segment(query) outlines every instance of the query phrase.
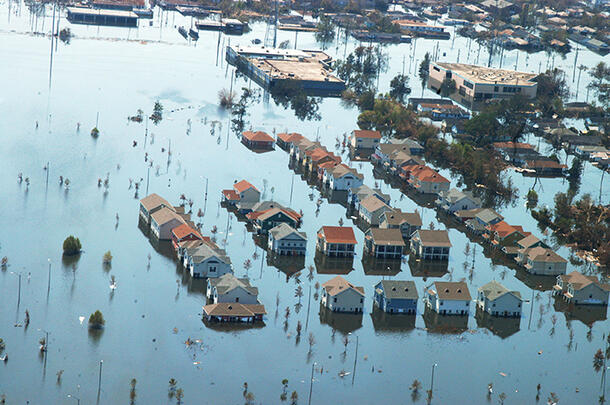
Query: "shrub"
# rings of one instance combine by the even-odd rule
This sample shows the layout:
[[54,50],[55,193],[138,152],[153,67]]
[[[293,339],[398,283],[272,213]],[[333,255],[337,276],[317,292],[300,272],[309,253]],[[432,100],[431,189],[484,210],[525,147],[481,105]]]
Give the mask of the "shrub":
[[113,257],[110,251],[108,251],[104,253],[103,258],[103,264],[106,265],[110,265],[112,261]]
[[99,136],[99,132],[100,132],[98,128],[96,127],[94,127],[91,131],[91,136],[95,138],[97,138]]
[[65,239],[63,243],[63,254],[67,256],[70,256],[75,255],[80,253],[82,248],[80,240],[71,235]]
[[89,322],[89,327],[98,329],[103,327],[105,323],[105,321],[101,312],[102,311],[96,310],[95,312],[90,315]]

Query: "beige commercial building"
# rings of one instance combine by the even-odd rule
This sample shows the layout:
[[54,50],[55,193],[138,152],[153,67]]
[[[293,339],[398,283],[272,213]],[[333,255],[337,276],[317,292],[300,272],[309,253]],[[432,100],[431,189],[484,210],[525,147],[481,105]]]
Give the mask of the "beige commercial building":
[[490,99],[507,98],[518,95],[533,99],[536,95],[537,84],[534,80],[538,75],[534,73],[528,73],[502,69],[497,69],[467,64],[430,62],[428,87],[436,92],[440,92],[441,83],[447,78],[455,81],[455,91],[450,97],[459,103],[471,109],[476,109],[480,103]]

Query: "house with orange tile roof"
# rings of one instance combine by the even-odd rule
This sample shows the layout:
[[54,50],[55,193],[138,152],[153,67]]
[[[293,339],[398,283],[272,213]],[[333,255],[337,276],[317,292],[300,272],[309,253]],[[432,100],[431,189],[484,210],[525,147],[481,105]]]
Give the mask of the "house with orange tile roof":
[[202,240],[202,235],[198,231],[186,223],[185,223],[176,227],[171,230],[171,235],[172,245],[176,251],[179,249],[180,243],[185,241]]
[[299,140],[303,139],[303,135],[302,135],[298,133],[279,133],[277,136],[276,143],[279,147],[287,151],[289,151],[292,143]]
[[375,149],[381,140],[381,135],[379,131],[373,130],[353,130],[348,139],[349,144],[352,148],[357,150],[364,149]]
[[506,246],[514,246],[520,240],[530,235],[532,233],[524,231],[521,226],[513,226],[503,220],[495,223],[485,226],[485,231],[482,236],[493,246],[500,248]]
[[231,189],[222,190],[222,202],[228,205],[235,205],[241,202],[250,203],[257,203],[260,199],[260,191],[252,184],[245,180],[241,180],[241,181],[234,183],[233,188]]
[[355,252],[355,247],[357,243],[352,227],[330,226],[323,226],[318,230],[316,248],[324,254],[328,256],[345,257],[353,257]]
[[577,270],[565,275],[558,275],[553,290],[553,295],[559,295],[564,299],[569,302],[580,305],[607,305],[610,291],[610,284],[600,282],[596,276],[590,275],[584,275]]
[[408,185],[416,190],[417,192],[425,194],[438,194],[441,192],[447,192],[450,187],[450,181],[445,178],[433,169],[424,165],[416,165],[412,166],[406,166],[403,170],[405,171]]
[[363,312],[364,302],[364,288],[359,286],[355,286],[340,276],[336,276],[322,285],[322,290],[321,305],[324,307],[329,309],[334,312],[342,312],[359,313]]
[[275,142],[274,138],[265,132],[261,131],[255,131],[257,132],[249,131],[245,131],[242,135],[242,143],[248,147],[252,149],[261,150],[274,149]]

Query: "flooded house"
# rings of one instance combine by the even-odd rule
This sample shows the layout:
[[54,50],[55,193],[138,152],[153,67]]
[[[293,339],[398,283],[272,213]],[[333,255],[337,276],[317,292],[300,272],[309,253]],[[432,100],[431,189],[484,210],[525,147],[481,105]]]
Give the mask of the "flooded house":
[[348,139],[350,147],[356,150],[367,149],[375,149],[381,140],[381,135],[379,131],[373,130],[353,130]]
[[251,323],[264,320],[262,319],[266,312],[264,305],[257,304],[249,305],[238,303],[219,303],[215,304],[210,304],[203,306],[203,318],[209,322],[232,322]]
[[302,134],[296,133],[279,133],[277,136],[276,143],[279,147],[286,151],[290,151],[291,144],[295,142],[304,138]]
[[323,181],[328,188],[335,191],[339,190],[346,191],[354,187],[358,187],[362,185],[364,176],[355,169],[349,167],[343,163],[324,170]]
[[252,286],[247,278],[236,278],[232,273],[228,273],[216,278],[209,278],[207,282],[207,288],[206,295],[208,300],[213,304],[222,303],[240,303],[246,305],[250,305],[261,304],[258,300],[258,288]]
[[411,212],[404,212],[399,209],[396,209],[384,212],[381,216],[381,221],[378,227],[385,229],[399,229],[404,239],[409,239],[414,232],[421,229],[422,223],[421,217],[417,211]]
[[412,166],[407,166],[405,169],[407,175],[406,179],[409,186],[415,189],[418,193],[427,194],[438,194],[443,191],[448,191],[450,186],[450,181],[433,169],[424,165],[416,165]]
[[342,276],[336,276],[322,285],[321,305],[333,312],[363,313],[364,304],[364,288],[355,286],[347,281]]
[[435,312],[442,315],[469,315],[471,297],[466,282],[444,282],[438,281],[426,288],[426,294],[424,299],[426,306]]
[[168,208],[174,210],[174,207],[166,200],[157,194],[154,193],[147,196],[140,200],[140,209],[139,211],[140,217],[146,225],[150,225],[150,218],[153,213],[163,208]]
[[352,227],[332,226],[323,226],[318,231],[316,248],[322,253],[327,256],[346,257],[353,257],[355,252],[355,246],[357,243]]
[[371,195],[362,200],[359,204],[358,209],[358,216],[366,223],[371,226],[378,226],[381,221],[381,216],[386,212],[392,211],[394,209],[376,196]]
[[401,259],[404,253],[405,248],[405,244],[400,230],[396,229],[369,228],[365,233],[364,244],[365,242],[364,252],[379,259]]
[[383,280],[375,285],[374,304],[381,310],[388,313],[416,314],[417,310],[417,303],[419,296],[417,292],[416,286],[413,281],[394,280]]
[[518,291],[511,291],[498,282],[496,281],[492,281],[478,288],[477,307],[484,311],[494,316],[511,317],[521,317],[523,299]]
[[169,240],[172,238],[171,233],[172,229],[186,223],[185,217],[170,208],[164,207],[151,214],[150,228],[154,237],[158,240]]
[[257,234],[267,234],[269,230],[282,223],[286,224],[293,228],[298,228],[300,225],[301,216],[292,210],[278,207],[268,209],[259,211],[254,211],[247,214],[246,217],[252,224]]
[[452,214],[460,210],[470,210],[482,207],[481,206],[481,200],[473,195],[470,191],[463,191],[453,188],[448,191],[443,191],[439,192],[436,202],[437,206],[442,210]]
[[556,283],[553,289],[553,294],[560,297],[568,302],[579,305],[598,305],[607,306],[610,289],[610,284],[600,282],[596,276],[589,275],[584,275],[576,270],[570,273],[558,275]]
[[280,224],[270,229],[268,233],[268,250],[278,255],[287,255],[292,256],[305,255],[307,242],[307,235],[303,232],[299,232],[295,229],[286,223],[280,223]]
[[504,217],[496,212],[495,210],[488,208],[484,208],[482,209],[476,209],[469,212],[461,211],[456,212],[456,216],[459,218],[465,218],[465,225],[470,231],[476,234],[483,234],[487,232],[489,227],[503,221]]
[[137,27],[138,23],[138,15],[131,10],[108,9],[79,7],[67,7],[67,18],[70,23],[78,24],[112,26],[125,27]]
[[253,150],[270,150],[274,149],[275,139],[265,132],[261,131],[244,131],[241,140],[244,145]]
[[530,235],[532,233],[524,231],[521,226],[514,226],[509,224],[503,220],[490,224],[485,227],[485,230],[481,236],[490,243],[493,247],[500,248],[507,246],[514,246],[516,242]]
[[419,229],[411,236],[410,245],[411,254],[423,260],[436,260],[445,261],[449,260],[449,254],[451,246],[447,230],[427,230]]
[[359,210],[359,206],[361,201],[370,196],[374,196],[378,198],[387,205],[390,201],[390,195],[382,193],[381,189],[372,189],[366,185],[362,185],[358,187],[353,187],[349,189],[348,194],[348,203],[357,211]]
[[558,275],[566,273],[567,265],[567,260],[560,256],[551,249],[540,246],[532,248],[520,250],[516,258],[517,263],[524,267],[527,272],[538,275]]
[[177,252],[180,247],[184,242],[191,241],[201,241],[203,238],[199,231],[193,228],[189,224],[185,223],[176,227],[171,230],[171,237],[172,245]]
[[260,202],[260,191],[252,184],[245,180],[234,183],[233,188],[222,190],[221,194],[221,204],[228,207],[235,208],[242,213],[247,213],[255,205]]
[[186,250],[183,261],[183,264],[193,278],[216,278],[226,274],[233,272],[233,267],[230,258],[224,249],[220,249],[214,244],[203,244]]

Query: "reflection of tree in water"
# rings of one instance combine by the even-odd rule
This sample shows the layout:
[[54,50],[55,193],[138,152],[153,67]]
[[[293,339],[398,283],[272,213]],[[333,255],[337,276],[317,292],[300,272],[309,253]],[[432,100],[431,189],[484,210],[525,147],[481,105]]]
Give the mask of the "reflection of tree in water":
[[231,112],[232,116],[231,123],[231,128],[236,135],[240,134],[243,132],[247,122],[248,112],[249,107],[254,104],[260,102],[260,91],[246,88],[242,88],[242,93],[238,102],[233,105]]

